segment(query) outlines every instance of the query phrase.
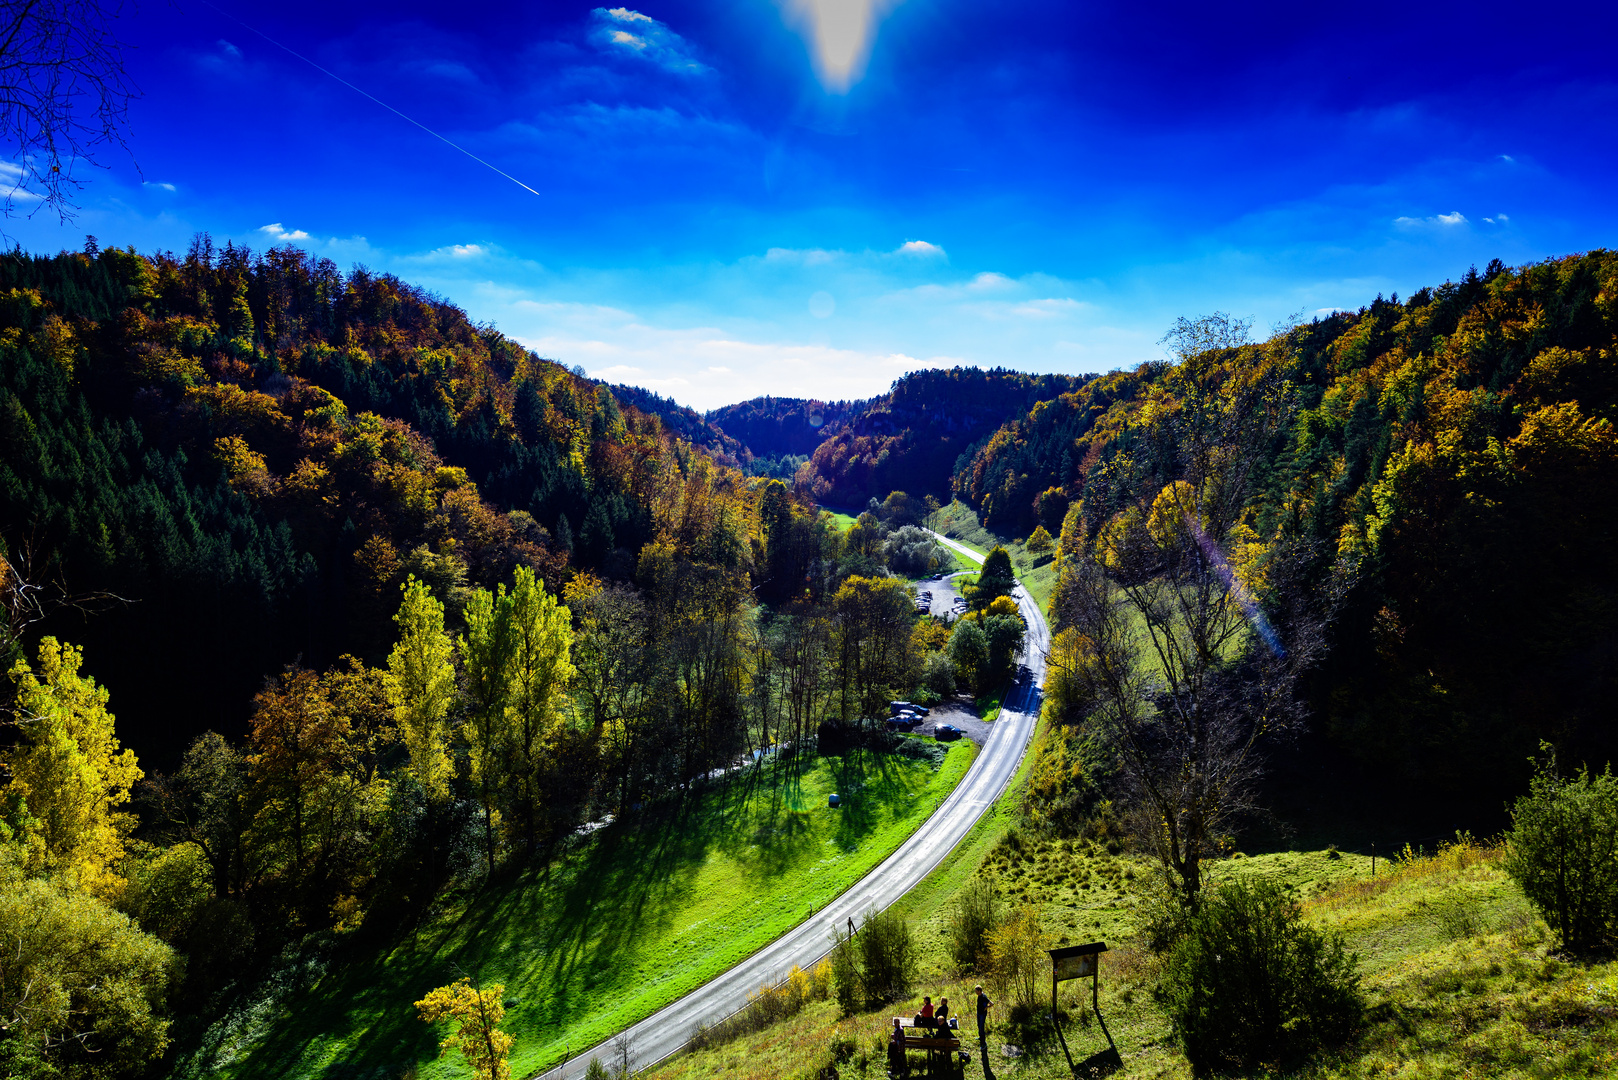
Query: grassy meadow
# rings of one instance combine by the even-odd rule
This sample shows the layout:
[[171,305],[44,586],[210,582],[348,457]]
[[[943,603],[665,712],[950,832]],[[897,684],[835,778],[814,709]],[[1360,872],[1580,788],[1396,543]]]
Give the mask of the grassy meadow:
[[[550,866],[453,898],[425,927],[390,952],[323,972],[315,962],[270,983],[270,992],[219,1021],[177,1076],[431,1078],[468,1075],[458,1056],[437,1059],[436,1031],[416,1018],[412,1002],[463,973],[505,985],[509,1009],[504,1028],[517,1038],[511,1059],[514,1076],[528,1075],[610,1035],[692,990],[800,922],[873,868],[918,827],[963,776],[978,749],[964,740],[949,746],[940,765],[896,755],[861,752],[816,759],[800,777],[781,761],[753,768],[685,803],[670,802],[600,830]],[[828,793],[843,794],[842,808],[827,808]]]
[[[1213,875],[1256,874],[1278,879],[1294,889],[1310,922],[1343,934],[1356,956],[1369,1009],[1358,1037],[1309,1061],[1281,1064],[1260,1076],[1339,1080],[1383,1078],[1603,1077],[1618,1073],[1618,963],[1581,961],[1558,955],[1546,928],[1500,868],[1501,849],[1464,840],[1433,855],[1379,862],[1373,879],[1370,858],[1329,850],[1232,857],[1213,864]],[[884,1041],[887,1018],[918,1009],[922,994],[951,999],[973,1059],[963,1075],[1011,1080],[1056,1080],[1072,1075],[1048,1024],[1012,1058],[1003,1048],[1014,1038],[1003,999],[991,1015],[986,1069],[970,1019],[974,974],[955,970],[948,953],[948,911],[955,895],[976,874],[993,880],[1008,910],[1027,904],[1038,910],[1051,946],[1100,939],[1111,947],[1102,960],[1101,1011],[1125,1062],[1120,1077],[1189,1079],[1192,1075],[1157,999],[1161,963],[1138,940],[1149,865],[1094,841],[1030,840],[1015,833],[1007,810],[996,808],[938,872],[900,903],[921,944],[921,978],[912,999],[864,1014],[841,1018],[833,1001],[817,1002],[793,1019],[730,1044],[676,1058],[649,1075],[655,1080],[756,1080],[816,1077],[834,1058],[841,1079],[886,1077]],[[1106,1048],[1106,1039],[1088,1011],[1088,982],[1073,982],[1062,986],[1063,1033],[1075,1061]]]

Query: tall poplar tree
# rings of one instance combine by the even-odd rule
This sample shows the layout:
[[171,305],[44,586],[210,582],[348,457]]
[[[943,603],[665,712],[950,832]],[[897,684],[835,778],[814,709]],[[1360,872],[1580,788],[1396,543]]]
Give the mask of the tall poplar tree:
[[477,788],[484,813],[485,839],[488,871],[491,875],[495,864],[496,793],[502,788],[510,756],[507,748],[514,738],[512,704],[513,660],[516,644],[513,628],[513,599],[501,585],[496,594],[482,589],[475,590],[466,610],[467,633],[460,639],[469,708],[468,721],[464,729],[470,748],[471,777]]
[[447,751],[449,733],[446,717],[455,695],[455,674],[452,660],[453,646],[444,629],[444,607],[413,574],[402,587],[403,601],[394,618],[402,636],[390,655],[387,676],[387,696],[410,756],[410,771],[430,799],[446,799],[452,767]]
[[573,637],[570,611],[549,594],[530,568],[519,566],[515,572],[515,584],[511,595],[513,644],[511,769],[520,807],[525,818],[526,836],[530,851],[536,846],[540,795],[547,743],[567,717],[567,690],[575,671],[570,656]]

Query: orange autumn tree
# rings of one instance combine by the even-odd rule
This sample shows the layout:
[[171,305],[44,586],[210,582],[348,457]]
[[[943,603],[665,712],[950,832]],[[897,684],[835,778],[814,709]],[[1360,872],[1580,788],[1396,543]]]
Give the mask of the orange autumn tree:
[[498,1025],[505,1015],[503,1000],[504,984],[494,984],[482,989],[472,986],[469,978],[462,978],[455,983],[437,988],[415,1003],[422,1020],[435,1024],[447,1018],[459,1024],[457,1029],[439,1043],[441,1054],[457,1048],[471,1067],[476,1080],[510,1080],[509,1053],[514,1043],[514,1037],[499,1030]]

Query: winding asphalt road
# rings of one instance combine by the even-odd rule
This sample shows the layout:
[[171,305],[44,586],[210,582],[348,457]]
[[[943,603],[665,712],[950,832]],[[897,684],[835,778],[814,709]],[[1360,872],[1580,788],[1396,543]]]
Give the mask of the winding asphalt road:
[[[542,1075],[544,1080],[582,1077],[591,1059],[597,1057],[609,1068],[618,1060],[617,1046],[627,1044],[632,1068],[645,1068],[681,1050],[698,1022],[712,1024],[744,1007],[748,993],[783,976],[793,965],[809,968],[829,952],[831,931],[861,917],[868,909],[889,907],[937,867],[1006,788],[1024,756],[1038,715],[1050,637],[1044,614],[1022,586],[1013,593],[1029,628],[1017,684],[1005,700],[988,740],[964,778],[929,819],[887,859],[821,911],[732,968],[614,1038],[585,1051]],[[984,557],[935,532],[939,540],[972,561],[982,563]]]

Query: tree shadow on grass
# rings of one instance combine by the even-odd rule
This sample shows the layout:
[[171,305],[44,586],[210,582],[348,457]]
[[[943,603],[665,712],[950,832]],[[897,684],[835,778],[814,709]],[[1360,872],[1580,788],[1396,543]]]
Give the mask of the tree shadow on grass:
[[[595,841],[559,865],[526,870],[473,896],[459,918],[425,929],[414,948],[407,938],[387,956],[347,965],[325,977],[319,985],[286,1001],[279,1017],[257,1024],[266,1033],[227,1069],[239,1076],[316,1076],[332,1079],[398,1075],[408,1066],[437,1056],[435,1030],[418,1019],[413,1003],[433,988],[466,975],[485,983],[505,983],[507,1000],[515,999],[505,1027],[533,1048],[612,997],[627,997],[637,988],[635,966],[624,962],[636,937],[661,936],[689,896],[691,881],[705,859],[710,841],[703,818],[717,809],[697,800],[598,833]],[[321,1064],[326,1044],[338,1060]]]
[[841,807],[838,827],[833,838],[840,850],[846,853],[857,850],[878,830],[911,813],[929,784],[934,773],[921,763],[889,753],[882,753],[861,749],[846,756],[841,766],[839,784],[851,794]]

